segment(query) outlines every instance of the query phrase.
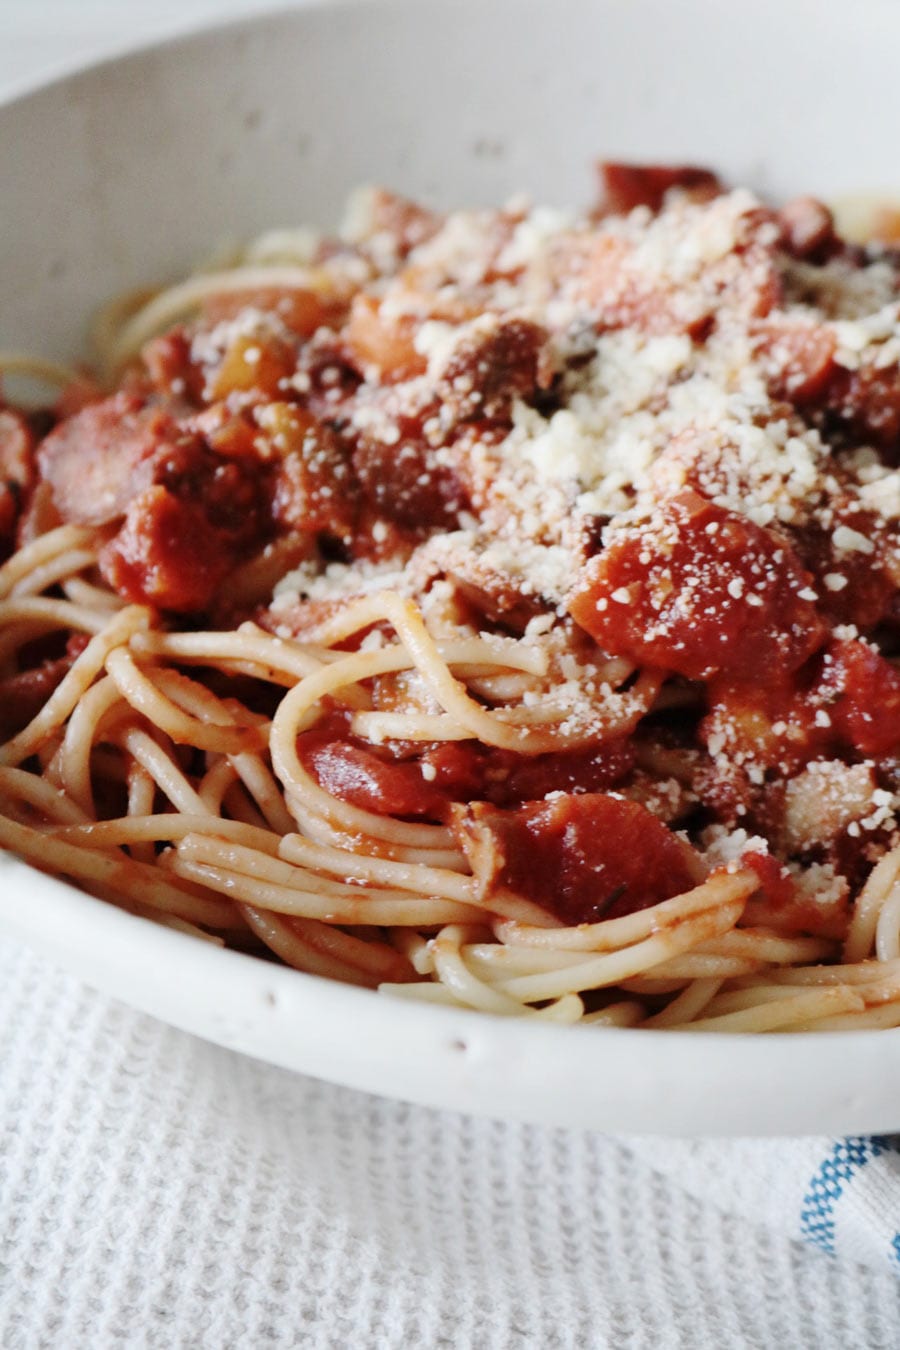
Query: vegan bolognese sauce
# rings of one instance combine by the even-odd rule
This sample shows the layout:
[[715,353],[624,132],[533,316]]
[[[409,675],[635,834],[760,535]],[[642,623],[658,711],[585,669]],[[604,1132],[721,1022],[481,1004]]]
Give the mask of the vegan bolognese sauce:
[[580,215],[515,201],[501,209],[439,213],[380,190],[359,194],[340,236],[283,230],[258,238],[227,266],[114,304],[97,321],[98,362],[90,375],[7,354],[0,369],[57,382],[56,401],[37,410],[0,404],[0,846],[108,901],[205,939],[276,957],[299,969],[420,999],[566,1023],[748,1031],[900,1025],[900,258],[887,245],[847,243],[824,205],[805,197],[778,209],[702,170],[608,164],[598,207]]

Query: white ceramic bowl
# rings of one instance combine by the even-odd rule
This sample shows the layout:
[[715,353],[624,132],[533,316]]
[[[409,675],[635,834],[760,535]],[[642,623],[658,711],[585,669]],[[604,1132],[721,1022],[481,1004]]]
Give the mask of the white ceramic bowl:
[[[125,287],[178,275],[222,239],[294,222],[333,223],[348,190],[362,181],[379,182],[444,205],[498,201],[519,190],[559,204],[590,200],[592,162],[598,155],[704,162],[773,194],[895,190],[900,186],[893,134],[900,121],[900,7],[892,0],[827,4],[820,0],[757,0],[741,7],[714,0],[405,0],[405,4],[365,0],[281,12],[154,47],[66,78],[0,106],[0,342],[58,357],[77,355],[87,317],[100,302]],[[375,1092],[462,1110],[613,1131],[681,1133],[851,1132],[900,1128],[900,1030],[762,1038],[552,1027],[391,1000],[220,950],[118,911],[5,856],[0,867],[0,924],[105,990],[178,1026],[272,1062]]]

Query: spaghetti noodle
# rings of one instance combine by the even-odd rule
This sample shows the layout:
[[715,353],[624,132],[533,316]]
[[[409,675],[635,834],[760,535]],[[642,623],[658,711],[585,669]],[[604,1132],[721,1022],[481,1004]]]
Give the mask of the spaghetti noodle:
[[318,974],[414,999],[573,1024],[742,1032],[900,1025],[900,547],[900,261],[886,248],[842,242],[825,207],[804,198],[778,211],[700,171],[605,166],[603,203],[583,219],[525,205],[441,216],[380,191],[361,198],[341,239],[286,232],[256,242],[232,267],[118,301],[97,322],[97,377],[7,352],[0,371],[57,385],[56,403],[38,411],[0,403],[0,846],[140,916]]

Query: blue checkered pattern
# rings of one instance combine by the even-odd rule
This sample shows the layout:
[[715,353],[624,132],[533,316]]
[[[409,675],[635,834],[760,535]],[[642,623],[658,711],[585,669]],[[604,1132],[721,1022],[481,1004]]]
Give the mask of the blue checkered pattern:
[[886,1150],[887,1141],[881,1136],[852,1136],[837,1142],[811,1182],[804,1199],[801,1214],[801,1236],[809,1243],[828,1253],[834,1254],[835,1225],[834,1208],[853,1176]]
[[[834,1254],[836,1226],[835,1207],[854,1177],[872,1161],[888,1151],[900,1152],[900,1139],[896,1136],[851,1136],[837,1142],[812,1179],[804,1197],[801,1213],[800,1228],[803,1239],[826,1253]],[[896,1232],[891,1244],[894,1259],[900,1264],[900,1232]]]

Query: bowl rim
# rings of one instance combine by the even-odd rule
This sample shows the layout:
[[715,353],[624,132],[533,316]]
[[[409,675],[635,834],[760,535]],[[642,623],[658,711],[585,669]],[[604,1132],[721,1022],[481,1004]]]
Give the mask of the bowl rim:
[[[262,9],[231,13],[223,17],[205,16],[188,17],[156,36],[123,37],[114,40],[97,55],[86,58],[76,55],[59,57],[50,66],[5,83],[0,98],[0,112],[37,94],[43,94],[77,78],[97,75],[107,68],[149,55],[164,54],[169,48],[184,46],[195,40],[222,34],[306,10],[348,9],[384,3],[384,0],[270,0]],[[433,0],[388,0],[388,3],[408,5],[433,2]]]
[[[0,96],[0,112],[36,94],[43,94],[76,78],[97,75],[106,68],[227,34],[233,33],[310,12],[351,12],[368,8],[421,11],[427,8],[446,10],[479,10],[485,0],[269,0],[262,8],[236,12],[220,17],[207,14],[186,18],[157,36],[122,37],[105,46],[99,55],[87,58],[77,55],[61,57],[50,66],[7,82]],[[555,8],[584,8],[587,3],[617,4],[634,8],[641,4],[652,5],[659,0],[550,0]],[[548,0],[489,0],[494,7],[502,6],[520,14],[530,8],[545,8]],[[896,0],[857,0],[856,10],[880,11],[896,19]],[[806,10],[810,16],[822,17],[821,0],[790,0],[794,11]],[[784,9],[783,0],[754,0],[754,9],[760,14],[767,9],[778,15]],[[721,0],[689,0],[694,7],[720,12]]]
[[[900,1108],[887,1086],[900,1080],[900,1029],[790,1034],[779,1037],[554,1024],[404,1000],[306,973],[181,933],[95,898],[0,851],[0,930],[37,950],[95,988],[147,1014],[214,1043],[285,1068],[375,1094],[470,1114],[623,1133],[748,1135],[889,1131],[897,1127]],[[759,1110],[759,1095],[772,1084],[783,1089],[793,1083],[789,1122],[776,1110]],[[827,1107],[815,1085],[831,1088]],[[873,1066],[881,1076],[873,1101]],[[297,1027],[310,1024],[314,1034],[297,1035]],[[3,899],[27,900],[11,908]],[[574,1098],[565,1090],[579,1084]]]

